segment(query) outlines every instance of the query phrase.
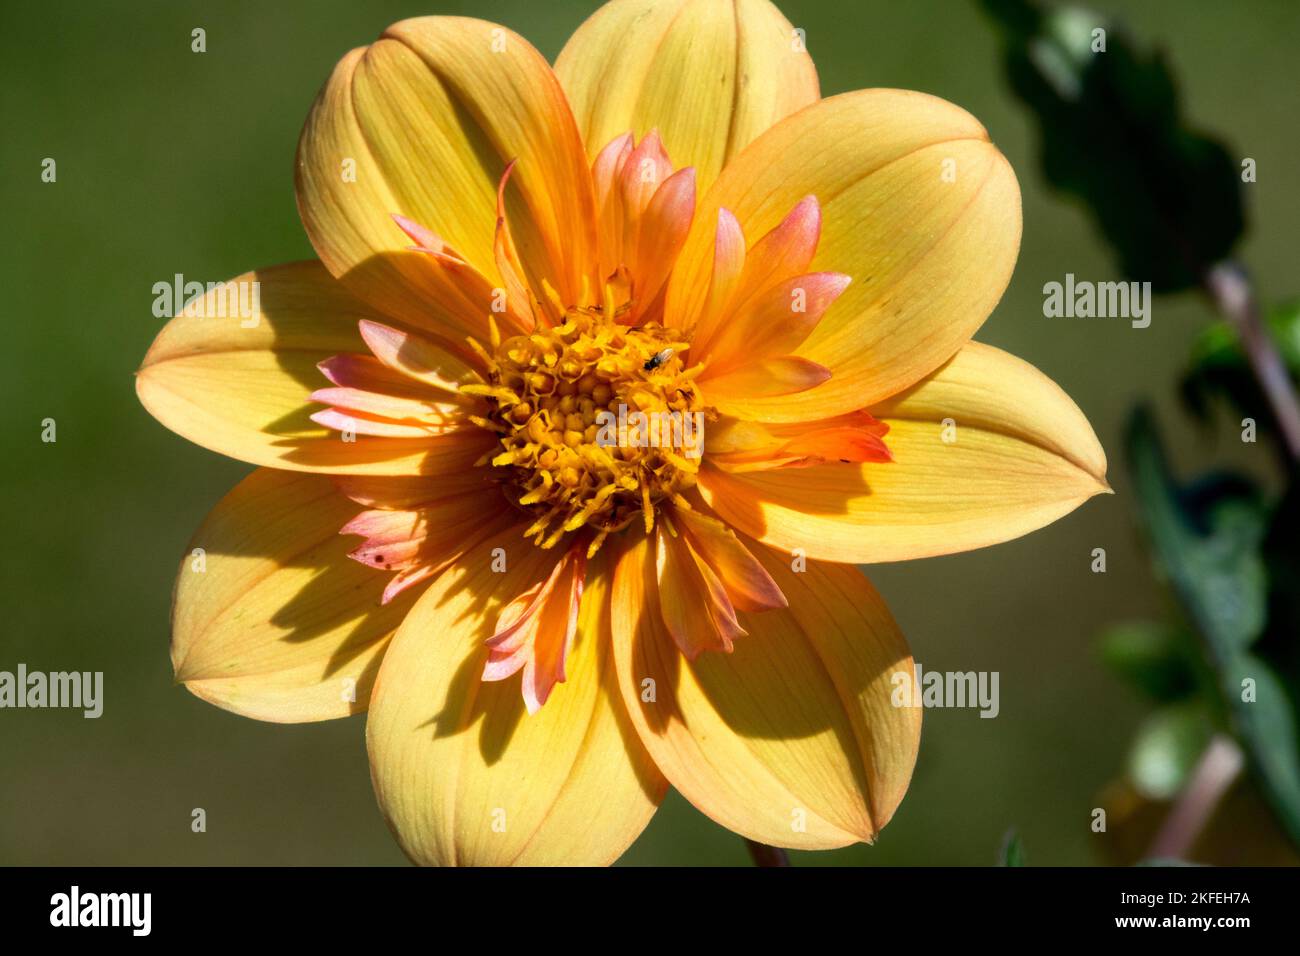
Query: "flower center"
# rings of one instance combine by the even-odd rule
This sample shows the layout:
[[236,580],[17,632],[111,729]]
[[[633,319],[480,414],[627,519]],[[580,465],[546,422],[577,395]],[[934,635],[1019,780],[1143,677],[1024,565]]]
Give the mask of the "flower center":
[[500,434],[500,450],[490,457],[491,466],[508,470],[507,487],[510,498],[536,518],[524,534],[544,549],[554,546],[567,533],[588,526],[594,534],[588,552],[593,555],[608,534],[622,530],[640,515],[649,531],[661,501],[683,502],[681,496],[695,484],[703,438],[703,405],[694,378],[699,369],[684,370],[681,354],[690,346],[673,330],[654,324],[630,328],[599,309],[575,308],[567,311],[563,324],[495,342],[486,385],[478,389],[489,400],[490,412],[475,422]]

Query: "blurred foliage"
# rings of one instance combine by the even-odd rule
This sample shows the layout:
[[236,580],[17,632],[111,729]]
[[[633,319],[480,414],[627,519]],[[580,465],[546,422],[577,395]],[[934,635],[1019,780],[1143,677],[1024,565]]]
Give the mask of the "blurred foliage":
[[1159,708],[1147,716],[1135,735],[1128,758],[1128,777],[1140,794],[1155,799],[1171,799],[1183,788],[1203,751],[1211,739],[1213,726],[1206,709],[1198,702],[1193,701]]
[[[1205,328],[1194,343],[1188,369],[1181,386],[1182,397],[1189,410],[1200,420],[1207,421],[1216,400],[1224,400],[1241,412],[1255,418],[1261,429],[1276,434],[1275,420],[1234,331],[1227,322],[1218,321]],[[1300,380],[1300,300],[1294,300],[1273,309],[1265,320],[1266,327],[1293,379]]]
[[[1279,658],[1261,644],[1265,635],[1290,623],[1270,616],[1270,579],[1265,540],[1279,540],[1275,515],[1282,508],[1268,505],[1254,485],[1238,475],[1213,475],[1181,488],[1169,472],[1150,414],[1141,408],[1133,416],[1127,433],[1126,452],[1144,527],[1156,561],[1176,593],[1180,605],[1203,642],[1204,659],[1217,678],[1217,697],[1208,697],[1243,746],[1264,793],[1292,838],[1300,845],[1300,748],[1297,741],[1296,676],[1291,660]],[[1199,732],[1201,747],[1208,738],[1208,729],[1174,723],[1161,730],[1162,736],[1146,743],[1148,765],[1153,750],[1162,747],[1164,764],[1191,766],[1186,752]],[[1295,631],[1290,629],[1276,644],[1293,647]],[[1292,535],[1285,543],[1293,550],[1298,542]],[[1159,785],[1147,791],[1160,796]]]
[[[1253,775],[1236,783],[1192,852],[1208,862],[1275,862],[1278,826],[1300,847],[1300,736],[1297,732],[1300,679],[1300,472],[1278,441],[1276,423],[1232,326],[1218,321],[1200,333],[1180,389],[1191,413],[1205,422],[1217,400],[1258,424],[1253,447],[1272,447],[1281,462],[1281,495],[1243,475],[1215,469],[1183,485],[1170,472],[1152,414],[1142,407],[1131,414],[1125,437],[1125,452],[1140,522],[1156,569],[1169,584],[1178,608],[1167,622],[1128,622],[1111,628],[1100,640],[1100,657],[1111,670],[1141,692],[1154,705],[1132,740],[1124,776],[1105,796],[1123,839],[1112,838],[1112,857],[1135,864],[1191,775],[1216,732],[1227,731],[1238,740]],[[1223,145],[1183,124],[1174,74],[1159,53],[1145,50],[1116,22],[1074,5],[1044,6],[1031,0],[980,0],[1001,28],[1009,77],[1016,94],[1031,108],[1040,129],[1042,166],[1050,184],[1084,201],[1119,259],[1125,279],[1151,282],[1153,291],[1167,293],[1202,287],[1212,266],[1230,256],[1243,231],[1242,170]],[[1270,311],[1265,324],[1285,364],[1300,379],[1300,302]],[[1236,852],[1228,853],[1213,840],[1225,813],[1248,808],[1266,819],[1249,822],[1261,839],[1239,839]],[[1259,812],[1261,801],[1273,810],[1275,821]]]
[[1100,642],[1100,656],[1105,665],[1155,702],[1164,703],[1183,699],[1194,693],[1197,686],[1192,647],[1193,638],[1185,629],[1162,623],[1133,621],[1114,625],[1104,633]]
[[[1250,777],[1240,777],[1222,799],[1215,813],[1191,845],[1187,858],[1196,862],[1221,866],[1300,866],[1300,855],[1290,843]],[[1102,804],[1108,808],[1107,828],[1100,836],[1106,860],[1115,865],[1168,865],[1178,861],[1147,858],[1147,852],[1172,805],[1172,800],[1153,798],[1143,794],[1128,780],[1120,780],[1109,786],[1101,796]]]
[[1026,865],[1026,859],[1023,842],[1017,830],[1013,827],[1005,833],[1000,850],[998,865],[1006,867],[1022,867]]
[[1197,285],[1206,266],[1228,255],[1244,229],[1238,165],[1219,143],[1183,126],[1173,74],[1159,53],[1141,51],[1116,24],[1083,8],[1071,6],[1045,8],[1028,0],[981,0],[1003,29],[1008,73],[1016,94],[1032,108],[1042,130],[1042,165],[1049,183],[1084,200],[1119,257],[1123,274],[1132,281],[1150,281],[1155,292],[1173,292]]

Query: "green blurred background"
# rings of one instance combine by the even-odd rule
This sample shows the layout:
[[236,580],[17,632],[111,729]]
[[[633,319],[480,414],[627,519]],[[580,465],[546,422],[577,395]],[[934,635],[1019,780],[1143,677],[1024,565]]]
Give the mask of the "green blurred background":
[[[216,500],[249,470],[165,432],[135,401],[132,374],[161,323],[151,315],[152,285],[177,273],[206,281],[312,255],[295,213],[291,163],[310,101],[339,56],[402,17],[433,13],[473,14],[515,28],[551,58],[596,3],[591,0],[434,0],[31,3],[7,0],[0,12],[0,223],[4,535],[0,669],[105,671],[105,715],[96,721],[68,711],[0,711],[0,864],[398,864],[404,861],[374,807],[359,718],[298,727],[261,724],[212,708],[173,684],[166,646],[173,574],[190,534]],[[1122,320],[1044,319],[1041,286],[1064,277],[1116,279],[1115,266],[1082,211],[1044,191],[1031,119],[1007,89],[995,29],[971,3],[948,0],[786,0],[780,7],[806,35],[827,95],[870,85],[923,90],[957,102],[980,118],[1019,173],[1024,199],[1024,246],[1010,290],[978,337],[1031,360],[1077,399],[1111,455],[1116,496],[1096,499],[1048,529],[992,550],[871,570],[926,670],[995,670],[1001,672],[1001,716],[982,721],[974,710],[928,712],[913,787],[875,846],[795,856],[796,864],[991,864],[1007,827],[1018,827],[1032,865],[1101,863],[1089,820],[1100,789],[1118,773],[1143,705],[1097,663],[1095,635],[1109,622],[1159,614],[1166,603],[1134,532],[1126,479],[1117,460],[1123,415],[1140,398],[1154,398],[1181,461],[1230,460],[1250,467],[1264,445],[1243,446],[1226,415],[1207,433],[1177,414],[1173,388],[1207,308],[1193,296],[1157,299],[1151,328],[1138,331]],[[1300,35],[1300,5],[1265,0],[1097,2],[1094,9],[1115,15],[1172,56],[1189,118],[1258,162],[1259,182],[1246,187],[1250,232],[1241,250],[1267,299],[1296,293],[1292,225],[1300,219],[1293,45],[1281,40]],[[630,864],[746,864],[742,842],[673,795],[623,861]],[[190,53],[190,29],[207,29],[207,53]],[[1091,549],[1107,549],[1108,573],[1090,573]],[[58,160],[58,183],[40,182],[43,158]],[[207,810],[207,833],[190,832],[193,807]],[[45,417],[57,419],[58,443],[39,440]]]

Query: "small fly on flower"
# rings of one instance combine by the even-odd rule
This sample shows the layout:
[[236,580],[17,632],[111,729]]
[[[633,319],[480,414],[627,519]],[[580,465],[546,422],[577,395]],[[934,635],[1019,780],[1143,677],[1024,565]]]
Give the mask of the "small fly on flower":
[[659,368],[673,356],[673,348],[666,348],[653,356],[644,363],[643,367],[645,371],[653,371]]

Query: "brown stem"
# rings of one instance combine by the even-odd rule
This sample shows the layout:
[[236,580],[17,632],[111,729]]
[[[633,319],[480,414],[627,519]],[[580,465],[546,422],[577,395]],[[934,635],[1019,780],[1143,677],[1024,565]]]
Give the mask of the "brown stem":
[[787,852],[783,849],[754,841],[745,838],[744,841],[757,867],[789,867],[790,863]]
[[1244,758],[1236,743],[1225,734],[1216,734],[1207,746],[1173,807],[1163,822],[1147,854],[1147,858],[1186,858],[1220,801],[1242,770]]
[[1205,276],[1205,286],[1216,307],[1234,328],[1278,425],[1292,462],[1300,462],[1300,402],[1287,369],[1265,325],[1250,279],[1241,266],[1234,261],[1224,261],[1212,267]]

